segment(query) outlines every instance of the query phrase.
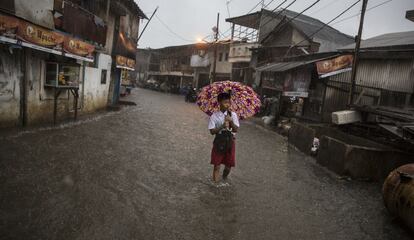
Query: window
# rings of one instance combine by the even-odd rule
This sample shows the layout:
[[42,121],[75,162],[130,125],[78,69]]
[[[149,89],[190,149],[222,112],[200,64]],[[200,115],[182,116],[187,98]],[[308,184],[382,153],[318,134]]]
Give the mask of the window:
[[57,85],[58,73],[58,64],[56,63],[47,63],[46,66],[46,81],[45,85],[50,86],[55,86]]
[[54,87],[75,87],[79,86],[80,70],[80,65],[61,63],[49,62],[47,63],[46,64],[46,77],[45,86]]
[[224,59],[222,59],[223,57],[223,53],[219,53],[218,61],[220,62]]
[[101,84],[106,84],[107,76],[107,70],[103,69],[101,73]]
[[223,60],[227,62],[229,58],[229,53],[227,53],[229,52],[225,53],[225,60]]

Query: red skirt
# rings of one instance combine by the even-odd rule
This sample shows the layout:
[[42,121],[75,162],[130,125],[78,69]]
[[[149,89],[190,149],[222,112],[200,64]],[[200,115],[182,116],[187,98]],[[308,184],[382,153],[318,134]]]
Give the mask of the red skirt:
[[213,145],[212,151],[211,154],[211,164],[216,166],[219,165],[223,164],[224,165],[227,167],[235,167],[235,140],[234,138],[232,145],[232,147],[228,152],[223,154],[216,151],[214,144]]

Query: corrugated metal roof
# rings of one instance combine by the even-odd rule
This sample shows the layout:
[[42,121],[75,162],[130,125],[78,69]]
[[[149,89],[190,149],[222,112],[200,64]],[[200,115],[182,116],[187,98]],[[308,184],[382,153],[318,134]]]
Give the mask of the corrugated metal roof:
[[227,18],[226,21],[232,23],[242,26],[255,29],[259,29],[261,16],[261,12],[259,11],[257,12],[251,13],[249,14],[231,18]]
[[[361,48],[364,49],[371,49],[392,48],[405,47],[405,48],[410,46],[414,47],[414,31],[411,31],[407,32],[402,32],[392,33],[381,35],[361,41]],[[340,50],[351,50],[355,48],[355,44],[351,44],[344,47],[340,48]]]
[[409,21],[410,20],[414,22],[414,10],[409,10],[411,11],[407,11],[406,13],[406,17]]
[[[334,28],[329,26],[325,26],[325,23],[317,19],[308,16],[303,14],[302,14],[291,22],[295,25],[308,36],[312,35],[322,27],[324,28],[314,35],[313,38],[317,38],[344,45],[354,41],[354,38],[348,35],[341,32]],[[285,9],[284,14],[289,18],[293,18],[299,13]]]
[[[334,43],[340,46],[343,46],[349,44],[354,41],[354,38],[335,29],[329,26],[325,26],[325,23],[319,20],[306,15],[302,14],[296,17],[299,13],[290,10],[284,9],[281,14],[277,11],[273,13],[267,10],[263,10],[275,15],[280,15],[280,17],[286,16],[289,19],[293,19],[292,24],[301,31],[308,36],[312,36],[312,38],[322,40],[329,42]],[[315,35],[312,34],[319,30]],[[263,39],[265,39],[269,36],[267,36]],[[294,19],[292,18],[297,17]],[[272,33],[268,34],[271,35]]]
[[[311,17],[304,14],[302,14],[293,20],[292,19],[292,24],[305,34],[309,36],[313,35],[316,31],[323,27],[323,29],[316,33],[312,38],[334,43],[340,46],[344,46],[353,42],[354,38],[339,31],[329,26],[325,26],[325,23],[317,19]],[[286,16],[290,20],[299,14],[299,13],[286,9],[273,12],[265,9],[262,9],[261,11],[249,14],[231,18],[226,19],[227,22],[229,22],[246,27],[252,28],[259,29],[260,25],[260,21],[263,14],[269,15],[275,17],[275,21],[279,21]],[[262,38],[263,40],[266,36]]]
[[321,58],[304,61],[298,61],[282,62],[272,63],[256,68],[257,71],[264,72],[282,72],[313,63],[327,59],[327,57],[323,57],[325,58]]
[[[362,59],[358,68],[356,79],[356,84],[359,85],[370,88],[381,89],[398,92],[409,93],[413,93],[414,89],[414,81],[412,77],[414,74],[414,60],[392,60]],[[331,82],[332,81],[350,84],[351,72],[346,72],[330,77]]]
[[275,63],[256,68],[257,71],[266,72],[282,72],[308,64],[308,62],[278,62],[280,63]]

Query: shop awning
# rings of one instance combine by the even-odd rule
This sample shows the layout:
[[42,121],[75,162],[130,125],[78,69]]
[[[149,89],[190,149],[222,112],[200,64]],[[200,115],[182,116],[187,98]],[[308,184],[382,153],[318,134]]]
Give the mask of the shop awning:
[[316,60],[304,61],[287,62],[283,62],[273,63],[260,67],[256,68],[257,71],[262,72],[282,72],[286,71],[303,66],[319,61],[321,60],[319,59]]
[[[298,57],[295,58],[296,61],[292,61],[278,62],[270,63],[266,65],[262,66],[256,68],[256,71],[263,72],[282,72],[290,70],[296,68],[308,65],[314,63],[334,58],[339,56],[339,54],[333,54],[335,55],[325,56],[314,56],[313,55],[314,59],[310,59],[311,55],[309,55],[303,56],[298,59]],[[306,58],[302,60],[299,59],[302,58]]]
[[76,39],[60,32],[49,30],[18,18],[12,16],[0,14],[0,43],[11,44],[34,49],[54,54],[89,62],[94,62],[94,57],[95,47],[92,45],[81,40]]

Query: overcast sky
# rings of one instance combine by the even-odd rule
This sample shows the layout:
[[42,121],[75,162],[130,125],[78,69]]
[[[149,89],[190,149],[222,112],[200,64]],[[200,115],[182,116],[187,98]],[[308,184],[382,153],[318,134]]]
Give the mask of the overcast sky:
[[[148,47],[155,48],[192,43],[208,35],[212,34],[212,27],[215,25],[217,13],[220,12],[221,20],[220,25],[220,31],[224,32],[231,26],[225,22],[225,18],[232,17],[246,14],[250,10],[260,1],[258,0],[230,0],[229,8],[229,13],[225,4],[228,0],[136,0],[139,6],[149,17],[156,7],[160,6],[156,15],[150,23],[145,33],[139,42],[139,47],[144,48]],[[367,38],[386,33],[404,31],[414,31],[414,23],[405,18],[405,14],[407,10],[414,10],[414,0],[369,0],[368,9],[382,3],[385,4],[367,11],[363,37]],[[305,13],[308,15],[324,22],[328,22],[357,0],[320,0],[320,2]],[[356,35],[359,21],[359,16],[358,16],[330,26],[332,26],[345,33],[351,35]],[[288,9],[299,12],[309,6],[316,0],[298,0]],[[361,8],[360,3],[337,20],[348,18],[353,15],[358,14]],[[269,5],[268,9],[273,9],[284,1],[280,0],[275,0]],[[284,7],[294,0],[288,0]],[[146,22],[145,20],[141,26],[141,31]],[[266,0],[267,4],[272,0]]]

